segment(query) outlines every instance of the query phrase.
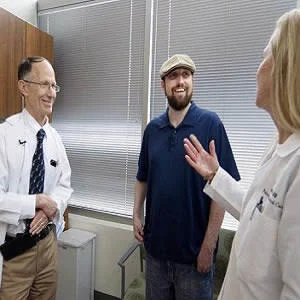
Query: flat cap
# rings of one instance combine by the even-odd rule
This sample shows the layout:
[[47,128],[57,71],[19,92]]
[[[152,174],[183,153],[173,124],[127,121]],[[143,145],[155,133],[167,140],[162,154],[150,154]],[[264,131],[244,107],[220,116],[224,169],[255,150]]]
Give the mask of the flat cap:
[[162,79],[168,74],[175,69],[180,68],[185,68],[189,69],[192,73],[194,73],[196,69],[195,65],[193,61],[188,55],[182,54],[176,54],[174,55],[162,64],[160,71],[160,76]]

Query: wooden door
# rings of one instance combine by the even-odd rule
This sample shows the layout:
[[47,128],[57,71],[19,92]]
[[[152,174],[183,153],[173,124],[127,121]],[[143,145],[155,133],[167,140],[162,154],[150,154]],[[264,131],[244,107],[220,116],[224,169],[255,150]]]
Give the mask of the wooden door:
[[21,111],[22,107],[17,85],[17,68],[21,60],[24,56],[25,44],[25,22],[0,7],[0,119],[5,118],[10,115],[15,113]]

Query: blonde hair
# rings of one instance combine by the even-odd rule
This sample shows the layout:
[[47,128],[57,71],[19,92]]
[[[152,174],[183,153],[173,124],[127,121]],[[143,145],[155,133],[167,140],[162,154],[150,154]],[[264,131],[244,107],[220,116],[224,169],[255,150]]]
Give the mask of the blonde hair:
[[271,39],[271,49],[274,60],[272,73],[273,85],[273,106],[272,111],[276,124],[283,129],[292,132],[300,130],[300,9],[294,9],[281,16],[277,22],[276,28]]

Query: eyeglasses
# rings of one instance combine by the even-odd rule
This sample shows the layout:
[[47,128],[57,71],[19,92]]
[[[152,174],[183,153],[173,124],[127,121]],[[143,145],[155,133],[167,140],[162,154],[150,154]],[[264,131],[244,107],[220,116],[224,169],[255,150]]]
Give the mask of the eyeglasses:
[[40,86],[43,90],[49,89],[52,88],[57,94],[60,90],[60,86],[57,85],[52,83],[46,82],[38,82],[30,81],[23,79],[24,82],[29,83],[36,84]]

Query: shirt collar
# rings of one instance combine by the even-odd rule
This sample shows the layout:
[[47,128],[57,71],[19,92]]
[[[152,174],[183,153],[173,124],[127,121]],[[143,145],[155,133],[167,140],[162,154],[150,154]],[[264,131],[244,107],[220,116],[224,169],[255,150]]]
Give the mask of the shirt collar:
[[36,121],[28,111],[24,108],[22,113],[24,118],[25,123],[33,134],[36,135],[38,131],[42,128],[43,128],[46,134],[46,138],[50,129],[49,128],[49,121],[48,116],[46,122],[42,127],[37,121]]
[[300,148],[300,132],[296,132],[289,136],[287,140],[282,144],[278,144],[276,150],[277,155],[280,157],[284,157],[290,154],[296,150]]
[[[195,103],[192,101],[190,106],[183,120],[179,125],[180,127],[185,125],[186,126],[193,126],[194,122],[194,113],[197,107]],[[170,123],[168,115],[168,112],[169,108],[167,108],[166,112],[158,118],[159,126],[161,128],[163,128],[167,126],[172,126]]]

